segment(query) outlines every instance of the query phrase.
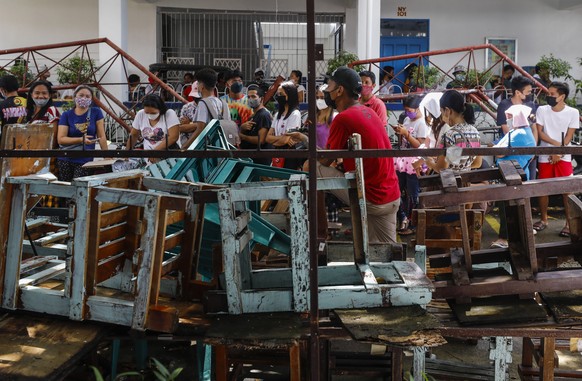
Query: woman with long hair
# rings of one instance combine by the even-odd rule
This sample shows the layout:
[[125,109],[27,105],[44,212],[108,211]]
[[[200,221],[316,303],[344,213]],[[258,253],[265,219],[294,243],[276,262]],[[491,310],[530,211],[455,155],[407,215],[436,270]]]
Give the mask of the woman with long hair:
[[[301,114],[299,110],[299,105],[297,89],[293,82],[288,81],[281,84],[277,91],[275,99],[278,105],[278,111],[273,119],[271,127],[266,138],[266,142],[275,148],[285,149],[294,147],[299,143],[306,140],[306,136],[297,131],[301,128]],[[296,160],[285,160],[283,165],[275,163],[280,158],[274,158],[274,165],[289,168],[296,169],[300,168],[302,164]]]
[[31,84],[27,97],[27,115],[26,119],[27,123],[36,124],[42,123],[53,124],[54,135],[53,144],[57,148],[57,139],[58,123],[60,116],[58,109],[53,105],[52,94],[52,87],[50,83],[46,81],[37,81]]
[[[178,149],[179,129],[180,121],[175,111],[167,108],[166,104],[159,95],[154,94],[150,94],[143,98],[143,109],[139,111],[134,119],[130,136],[126,144],[126,148],[130,149],[140,138],[144,138],[144,150],[157,150]],[[153,163],[159,161],[159,158],[150,158],[148,162]]]
[[[108,150],[104,124],[104,117],[100,108],[92,106],[94,93],[91,88],[85,85],[80,85],[75,90],[73,94],[75,107],[64,112],[59,120],[57,136],[57,140],[61,149],[79,150],[84,148],[86,150],[94,150],[97,142],[102,150]],[[58,175],[58,179],[62,181],[72,181],[72,179],[78,177],[87,176],[91,173],[82,166],[94,158],[67,158],[57,158]]]
[[317,109],[316,116],[316,145],[318,149],[325,149],[326,147],[327,141],[332,120],[337,114],[337,112],[326,104],[323,91],[327,89],[327,85],[323,84],[317,89],[316,94],[316,105]]
[[[444,92],[439,102],[441,110],[441,120],[451,127],[442,135],[442,139],[437,144],[437,148],[448,148],[454,146],[462,148],[475,148],[480,147],[480,136],[479,132],[473,125],[475,121],[474,111],[471,105],[465,102],[464,96],[455,90],[449,90]],[[472,168],[480,168],[483,159],[479,156],[466,156],[454,157],[454,155],[439,155],[436,159],[432,158],[426,158],[426,165],[435,172],[439,172],[444,169],[449,168],[459,171],[469,170]]]

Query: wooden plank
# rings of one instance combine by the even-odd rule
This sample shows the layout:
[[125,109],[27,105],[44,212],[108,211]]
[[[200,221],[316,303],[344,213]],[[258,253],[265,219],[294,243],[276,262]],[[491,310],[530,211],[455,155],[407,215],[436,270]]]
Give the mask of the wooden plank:
[[87,319],[108,323],[117,324],[131,327],[133,307],[134,303],[131,301],[93,295],[88,297],[87,302],[88,310]]
[[10,232],[7,238],[6,252],[5,256],[0,254],[0,257],[5,257],[5,268],[0,270],[5,270],[4,274],[0,274],[0,276],[4,276],[2,299],[2,307],[10,309],[16,309],[18,302],[18,284],[20,276],[20,266],[22,259],[22,243],[24,236],[24,230],[26,211],[27,185],[25,184],[14,186],[9,186],[10,188],[14,187],[12,193],[11,208],[10,206],[11,213],[9,221],[10,225]]
[[536,180],[532,180],[525,182],[520,185],[508,187],[503,184],[495,184],[484,186],[461,188],[456,194],[447,194],[440,191],[436,191],[424,192],[420,194],[420,202],[427,208],[470,203],[475,203],[487,201],[516,200],[516,199],[537,197],[557,194],[576,193],[582,188],[582,177],[575,176],[573,177],[567,177]]
[[[31,158],[20,157],[16,158],[6,158],[0,159],[0,212],[0,248],[6,248],[9,234],[12,196],[12,187],[6,186],[6,178],[12,176],[24,176],[36,173],[48,168],[50,160],[49,158]],[[5,149],[14,149],[18,150],[23,149],[48,149],[52,148],[52,142],[54,135],[52,124],[45,124],[19,125],[11,125],[3,126],[0,143],[0,148]],[[3,294],[6,255],[0,255],[0,295]]]
[[64,231],[57,232],[40,238],[35,240],[34,239],[34,244],[39,246],[43,246],[47,245],[51,243],[62,241],[68,238],[68,231],[64,230]]
[[58,262],[51,267],[28,276],[19,280],[19,287],[33,285],[33,286],[43,282],[44,281],[55,277],[64,273],[66,266],[64,262],[60,261],[55,261]]
[[465,296],[470,297],[475,297],[501,295],[528,294],[534,292],[542,292],[565,291],[582,289],[582,270],[562,270],[558,271],[537,273],[531,281],[526,281],[514,280],[509,276],[505,277],[501,276],[494,279],[480,278],[475,277],[471,279],[471,284],[460,287],[454,286],[445,281],[441,281],[433,282],[436,288],[434,294],[434,299],[441,299],[456,298]]
[[166,224],[169,225],[176,224],[174,223],[182,222],[185,218],[186,213],[183,211],[168,211],[166,219]]
[[122,270],[125,263],[127,259],[124,252],[123,253],[110,257],[98,263],[97,272],[94,280],[95,284],[99,284],[110,278],[114,276]]
[[[91,195],[89,199],[89,208],[87,210],[88,215],[80,218],[86,218],[88,234],[86,246],[86,256],[84,280],[84,301],[86,301],[87,296],[94,295],[98,276],[98,264],[99,260],[105,258],[100,256],[101,252],[100,243],[101,224],[100,219],[102,214],[101,211],[102,203],[98,202],[94,197],[97,191],[95,188],[90,188],[86,191]],[[86,312],[86,305],[85,307],[85,314]]]
[[362,282],[364,286],[368,292],[378,292],[378,283],[374,274],[368,264],[359,264],[358,267],[362,278]]
[[302,381],[301,374],[301,352],[299,343],[293,343],[289,349],[290,373],[290,381]]
[[[90,204],[95,205],[95,200],[90,198],[91,190],[80,185],[76,187],[76,191],[74,197],[76,212],[73,228],[73,251],[68,254],[72,256],[71,263],[70,289],[67,293],[71,298],[69,318],[73,320],[82,320],[85,316],[87,312],[86,302],[87,292],[92,292],[91,286],[87,291],[86,275],[94,272],[95,260],[89,260],[89,252],[91,248],[96,246],[97,234],[97,228],[91,225],[90,214],[91,209]],[[95,256],[93,249],[93,257]]]
[[233,202],[231,189],[222,189],[218,191],[218,200],[223,256],[224,274],[226,283],[228,286],[226,292],[228,304],[228,311],[232,314],[239,314],[243,313],[242,286],[241,266],[239,260],[239,253],[237,253],[235,240],[236,230],[236,224],[234,220],[232,209]]
[[116,240],[120,238],[125,238],[128,229],[127,224],[125,222],[115,225],[111,225],[100,230],[98,238],[99,239],[98,244],[101,245],[106,243],[112,241]]
[[178,311],[176,308],[158,305],[153,305],[149,307],[148,318],[146,325],[148,330],[152,330],[158,332],[164,332],[171,333],[175,331],[178,327],[179,316],[178,315]]
[[27,311],[63,316],[68,316],[69,312],[69,299],[64,294],[63,290],[55,290],[34,286],[24,286],[20,288],[20,308]]
[[102,245],[98,247],[97,261],[99,261],[118,254],[123,252],[127,252],[126,238],[120,238],[116,240]]
[[[152,290],[156,288],[159,290],[159,278],[156,279],[155,274],[156,268],[155,266],[157,250],[161,244],[156,241],[160,222],[160,213],[162,212],[159,205],[160,197],[149,194],[144,199],[144,215],[143,220],[145,224],[145,228],[140,243],[140,248],[142,252],[142,256],[137,273],[136,295],[132,315],[132,319],[131,328],[138,330],[145,330],[148,317],[149,308],[152,297],[157,298],[157,294],[153,294]],[[157,271],[161,270],[161,264]],[[165,223],[165,214],[163,220]],[[154,282],[158,282],[157,286]]]
[[570,238],[572,242],[578,241],[582,241],[582,201],[575,195],[568,195],[569,218]]
[[294,312],[301,312],[309,311],[310,295],[309,265],[310,261],[309,250],[309,233],[307,227],[307,220],[308,216],[306,188],[306,177],[292,176],[289,183],[288,194],[290,205],[290,211],[291,241],[295,243],[291,247],[291,271],[292,279]]
[[467,216],[466,209],[464,204],[460,204],[458,207],[459,211],[460,223],[462,239],[462,245],[465,263],[466,272],[471,273],[473,268],[472,262],[470,241],[469,237]]
[[118,224],[126,221],[127,217],[127,213],[128,207],[126,206],[122,206],[116,209],[112,209],[101,213],[100,228],[106,227],[106,226]]
[[0,321],[0,363],[4,365],[0,367],[0,380],[30,380],[54,381],[66,379],[68,374],[77,368],[81,359],[94,349],[108,331],[108,327],[84,323],[78,323],[56,319],[48,317],[30,315],[26,317],[5,315]]
[[507,186],[511,186],[518,185],[522,184],[522,179],[520,174],[514,163],[511,161],[502,160],[497,163],[503,180]]
[[452,192],[458,192],[458,188],[457,181],[456,177],[453,171],[449,169],[447,169],[440,172],[441,185],[441,189],[445,192],[447,193]]
[[47,256],[49,257],[37,256],[39,257],[34,257],[26,259],[21,262],[20,269],[20,275],[26,274],[26,273],[34,271],[36,269],[46,265],[49,261],[53,261],[59,258],[56,256]]
[[179,245],[181,245],[185,237],[185,233],[184,230],[181,230],[166,237],[165,236],[164,242],[163,251],[167,251]]
[[543,357],[542,357],[540,365],[540,377],[545,381],[554,381],[554,364],[555,342],[555,337],[547,337],[545,338],[541,338],[541,345]]

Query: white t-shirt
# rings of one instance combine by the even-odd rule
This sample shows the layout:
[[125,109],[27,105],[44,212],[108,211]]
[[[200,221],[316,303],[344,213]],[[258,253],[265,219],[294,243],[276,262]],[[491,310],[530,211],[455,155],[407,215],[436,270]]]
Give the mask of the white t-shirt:
[[285,134],[289,130],[297,129],[301,127],[301,114],[299,110],[294,110],[288,117],[287,119],[282,118],[278,120],[278,115],[277,113],[273,119],[271,127],[274,128],[274,132],[275,136],[281,136]]
[[[558,112],[553,111],[550,105],[545,105],[538,108],[536,114],[536,123],[543,127],[543,131],[551,138],[559,142],[562,140],[562,134],[566,135],[569,129],[579,129],[579,111],[576,109],[566,105],[562,111]],[[549,155],[538,155],[538,162],[547,163],[549,162]],[[565,161],[571,161],[571,155],[567,154],[561,159]],[[551,144],[543,141],[541,141],[539,146],[552,146]]]
[[150,121],[144,111],[140,110],[137,114],[132,124],[133,128],[140,131],[144,141],[144,150],[153,150],[160,142],[165,140],[168,133],[169,128],[178,128],[180,122],[174,110],[168,109],[164,115],[161,115],[157,123],[153,126],[150,125]]
[[[403,122],[403,124],[412,137],[419,139],[426,139],[429,134],[429,129],[423,117],[421,117],[413,121],[406,117]],[[402,148],[410,148],[410,145],[407,139],[402,139]]]

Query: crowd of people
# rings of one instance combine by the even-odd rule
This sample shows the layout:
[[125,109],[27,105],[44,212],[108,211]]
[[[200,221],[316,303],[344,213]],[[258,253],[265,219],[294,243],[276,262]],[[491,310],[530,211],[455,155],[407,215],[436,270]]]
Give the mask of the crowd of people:
[[[464,80],[463,67],[455,68],[455,77],[444,92],[433,92],[426,95],[410,94],[403,101],[404,110],[398,124],[389,124],[386,104],[378,98],[394,79],[393,67],[384,71],[379,88],[374,72],[341,67],[327,77],[325,84],[318,87],[314,97],[317,111],[315,121],[304,121],[299,108],[306,91],[301,85],[302,73],[296,69],[276,90],[273,103],[268,104],[265,99],[268,88],[262,68],[255,70],[253,80],[246,87],[242,73],[236,70],[223,73],[222,78],[211,68],[201,69],[194,74],[186,73],[180,92],[188,101],[179,112],[169,109],[160,95],[153,92],[142,94],[141,109],[135,116],[126,148],[131,149],[141,141],[145,150],[189,149],[211,120],[219,119],[229,142],[236,148],[252,150],[263,149],[290,149],[307,147],[308,135],[305,130],[311,127],[316,129],[316,146],[320,149],[347,149],[349,137],[354,133],[361,134],[363,149],[393,149],[389,135],[395,135],[399,148],[443,148],[452,153],[436,157],[368,158],[363,159],[370,241],[396,241],[398,233],[403,236],[413,234],[412,211],[419,206],[419,177],[448,168],[463,171],[494,165],[477,156],[454,155],[448,147],[480,147],[482,139],[475,125],[475,112],[463,94],[456,90]],[[19,123],[52,123],[55,131],[55,147],[62,149],[108,149],[102,111],[93,105],[94,92],[89,86],[80,85],[71,93],[75,106],[60,115],[53,103],[51,82],[41,79],[31,84],[26,98],[18,94],[19,85],[15,76],[5,75],[0,78],[0,90],[4,98],[0,106],[0,125]],[[511,96],[499,101],[497,117],[500,138],[496,146],[558,146],[569,145],[579,124],[579,111],[565,104],[569,94],[569,85],[559,82],[547,83],[549,91],[545,98],[546,105],[539,106],[532,98],[534,82],[507,69],[499,79],[505,87],[511,88]],[[571,155],[520,155],[496,157],[494,161],[517,160],[530,178],[553,178],[573,175]],[[316,172],[323,177],[338,177],[355,168],[354,159],[319,159]],[[82,165],[92,159],[74,158],[58,158],[58,179],[67,181],[90,173]],[[275,157],[255,159],[256,163],[294,169],[308,170],[305,160]],[[346,191],[334,191],[327,204],[328,217],[336,215],[338,206],[349,202]],[[532,226],[537,232],[547,227],[547,197],[539,199],[541,219]],[[504,213],[500,204],[501,229],[494,247],[508,247]],[[130,91],[137,89],[140,77],[129,75],[128,80]],[[569,235],[569,229],[567,221],[560,235]],[[224,83],[224,95],[219,96],[220,80]],[[147,161],[154,164],[157,159]]]

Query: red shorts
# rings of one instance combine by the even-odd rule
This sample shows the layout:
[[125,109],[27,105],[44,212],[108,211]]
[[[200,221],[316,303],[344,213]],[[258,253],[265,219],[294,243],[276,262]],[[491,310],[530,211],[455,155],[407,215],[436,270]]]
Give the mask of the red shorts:
[[567,177],[573,175],[573,170],[572,163],[568,161],[560,160],[557,164],[545,163],[538,163],[538,179],[542,179],[562,177]]

